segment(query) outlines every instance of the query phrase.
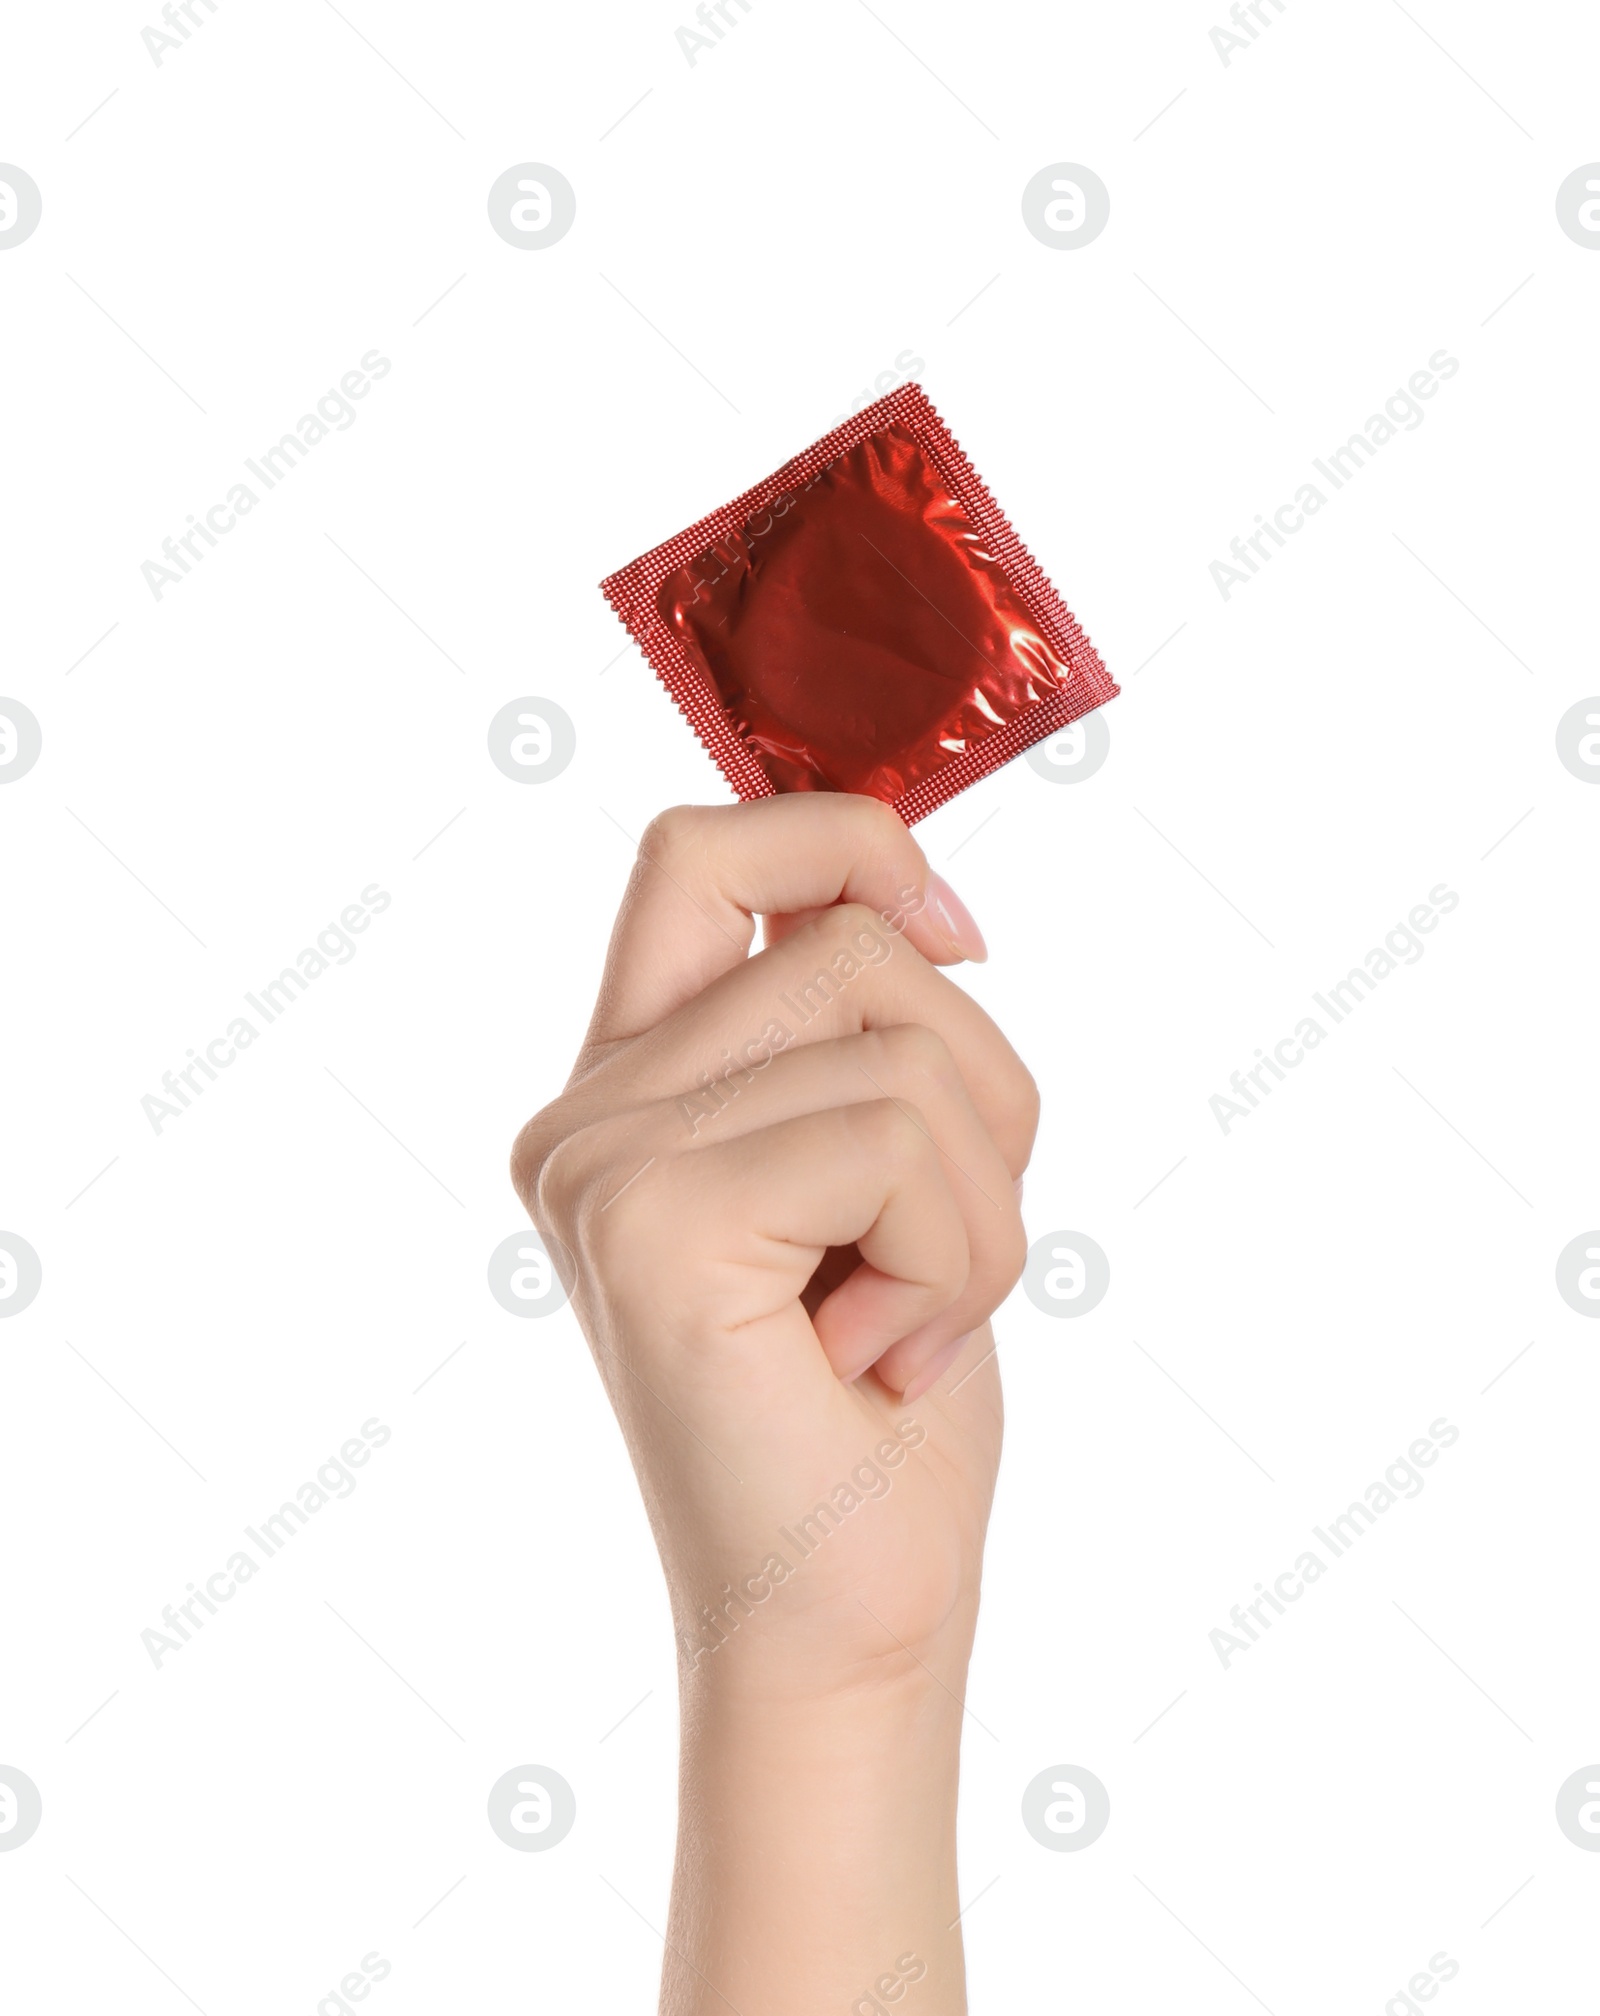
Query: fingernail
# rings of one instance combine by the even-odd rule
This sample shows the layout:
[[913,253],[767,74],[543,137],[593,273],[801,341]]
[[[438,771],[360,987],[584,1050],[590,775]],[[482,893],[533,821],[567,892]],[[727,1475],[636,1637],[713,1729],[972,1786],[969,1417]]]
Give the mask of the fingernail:
[[903,1390],[902,1401],[908,1403],[918,1398],[932,1387],[957,1359],[973,1333],[967,1333],[940,1348],[924,1368]]
[[979,964],[987,960],[988,950],[980,928],[953,889],[938,874],[930,872],[927,888],[926,908],[930,918],[952,947],[963,958]]

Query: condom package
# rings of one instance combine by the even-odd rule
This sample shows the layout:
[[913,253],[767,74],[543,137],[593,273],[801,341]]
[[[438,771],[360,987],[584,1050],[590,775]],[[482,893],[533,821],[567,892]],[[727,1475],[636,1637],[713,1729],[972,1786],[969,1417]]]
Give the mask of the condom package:
[[602,590],[742,800],[802,789],[853,792],[885,799],[909,825],[1009,759],[1115,696],[1119,690],[1064,602],[1021,543],[920,387],[907,382],[835,429],[759,484],[603,581]]

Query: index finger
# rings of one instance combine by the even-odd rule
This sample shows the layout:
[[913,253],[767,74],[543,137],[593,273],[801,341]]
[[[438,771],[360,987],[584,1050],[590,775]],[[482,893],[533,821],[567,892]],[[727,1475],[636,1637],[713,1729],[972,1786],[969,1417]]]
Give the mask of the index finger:
[[867,904],[935,965],[986,957],[981,933],[950,887],[931,870],[921,849],[897,814],[879,800],[840,793],[793,793],[728,807],[677,807],[658,816],[646,830],[615,924],[588,1041],[591,1046],[622,1040],[655,1025],[749,955],[757,916],[786,918],[844,901]]

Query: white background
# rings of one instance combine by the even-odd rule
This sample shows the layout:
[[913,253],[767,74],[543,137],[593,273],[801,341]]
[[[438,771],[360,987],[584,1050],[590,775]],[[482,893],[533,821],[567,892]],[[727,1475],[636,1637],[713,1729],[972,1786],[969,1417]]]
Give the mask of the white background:
[[[515,1129],[564,1079],[638,831],[660,805],[728,795],[594,584],[808,444],[911,350],[935,402],[1122,682],[1105,767],[1075,785],[1012,764],[918,829],[989,935],[993,962],[966,977],[1038,1074],[1046,1115],[1025,1204],[1031,1234],[1084,1231],[1111,1257],[1107,1299],[1065,1323],[1016,1296],[998,1318],[1010,1420],[969,1706],[961,1870],[975,2010],[1375,2012],[1438,1952],[1459,1961],[1440,2010],[1588,2006],[1599,1864],[1556,1828],[1557,1786],[1600,1756],[1594,1568],[1598,1329],[1556,1295],[1556,1253],[1597,1222],[1595,846],[1600,794],[1557,763],[1556,720],[1600,687],[1593,637],[1596,257],[1557,229],[1556,187],[1600,152],[1593,11],[1295,0],[1224,66],[1203,5],[993,10],[759,0],[691,67],[672,6],[450,10],[223,0],[158,67],[133,6],[14,9],[0,89],[0,152],[42,188],[42,226],[1,260],[4,642],[0,689],[39,717],[43,757],[0,795],[6,982],[1,1222],[43,1256],[38,1300],[0,1327],[1,1757],[41,1787],[43,1826],[0,1864],[0,1976],[18,2010],[307,2012],[372,1950],[393,1964],[370,2010],[650,2008],[674,1825],[673,1644],[631,1470],[570,1314],[519,1321],[488,1296],[486,1256],[523,1222],[504,1170]],[[393,896],[358,948],[159,1136],[139,1104],[374,880]],[[1261,1643],[1224,1670],[1207,1636],[1441,1416],[1461,1439]],[[192,1643],[155,1670],[139,1637],[371,1416],[393,1439]],[[1441,881],[1460,906],[1290,1080],[1225,1136],[1207,1104]],[[1224,601],[1207,570],[1442,347],[1461,370],[1270,566]],[[394,366],[333,436],[157,602],[139,570],[373,347]],[[577,226],[546,251],[513,250],[488,229],[488,185],[526,160],[556,165],[577,190]],[[485,1823],[487,1787],[529,1761],[570,1779],[579,1820],[555,1851],[513,1855]],[[1112,1824],[1084,1853],[1047,1854],[1020,1824],[1021,1788],[1060,1762],[1104,1779]],[[576,761],[532,788],[490,766],[487,721],[520,695],[555,699],[577,723]],[[1104,236],[1060,252],[1023,229],[1022,186],[1053,161],[1089,164],[1112,192]]]

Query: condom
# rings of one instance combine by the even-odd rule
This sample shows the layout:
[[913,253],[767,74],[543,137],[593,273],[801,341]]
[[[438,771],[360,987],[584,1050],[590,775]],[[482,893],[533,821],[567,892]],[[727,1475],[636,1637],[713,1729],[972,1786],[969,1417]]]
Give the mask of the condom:
[[835,429],[742,495],[608,577],[600,587],[740,799],[807,790],[861,793],[887,801],[909,826],[1014,756],[1114,697],[1119,690],[1065,603],[1018,538],[919,385],[907,382]]

